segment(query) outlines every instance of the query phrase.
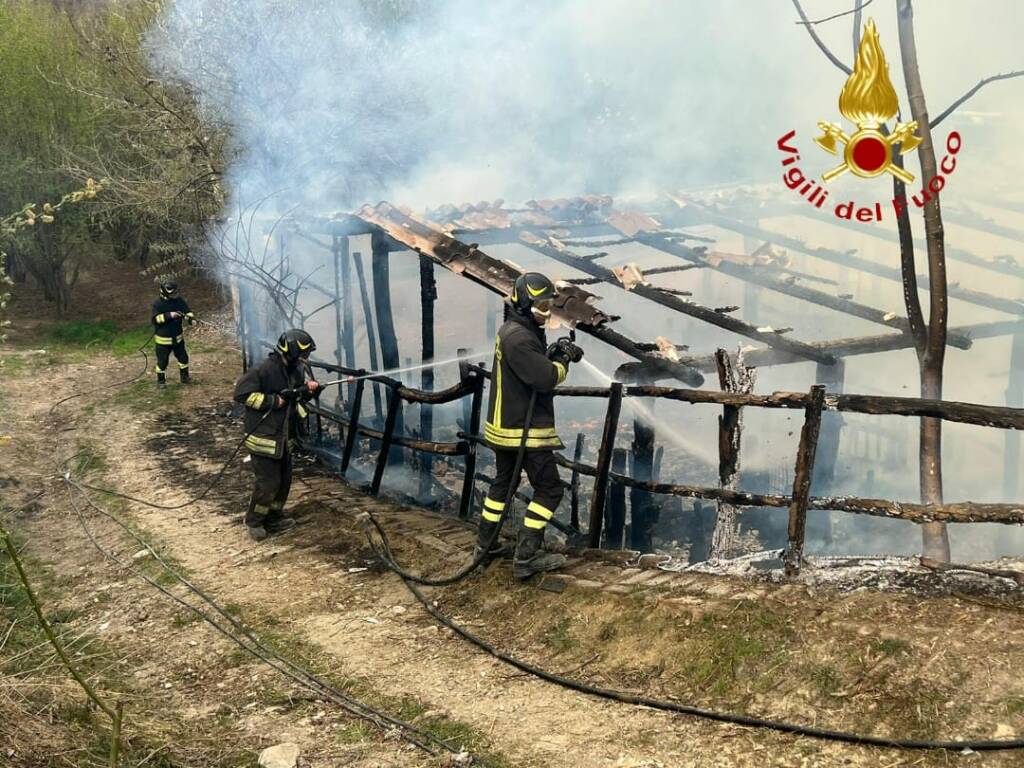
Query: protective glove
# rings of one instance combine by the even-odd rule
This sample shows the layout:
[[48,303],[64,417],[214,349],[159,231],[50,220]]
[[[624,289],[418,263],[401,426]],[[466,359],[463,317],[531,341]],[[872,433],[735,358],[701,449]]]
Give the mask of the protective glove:
[[315,397],[319,396],[322,386],[318,382],[311,380],[306,382],[304,386],[299,388],[301,402],[307,402]]
[[560,362],[567,367],[571,363],[576,363],[583,359],[583,350],[572,342],[570,339],[564,337],[559,339],[548,347],[546,356],[551,360],[555,362]]
[[278,394],[281,399],[286,403],[292,403],[300,400],[304,392],[307,391],[305,387],[289,389],[281,390]]

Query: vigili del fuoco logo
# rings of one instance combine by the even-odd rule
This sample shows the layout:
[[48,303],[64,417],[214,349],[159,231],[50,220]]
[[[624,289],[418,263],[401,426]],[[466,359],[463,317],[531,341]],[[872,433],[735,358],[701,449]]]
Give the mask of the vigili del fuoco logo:
[[[818,121],[822,135],[814,139],[815,143],[828,153],[842,157],[842,162],[821,174],[823,183],[808,178],[796,164],[800,159],[798,148],[790,143],[796,137],[796,130],[791,130],[777,140],[777,148],[786,155],[782,160],[784,184],[817,208],[823,208],[830,192],[823,186],[847,172],[867,180],[889,173],[910,186],[915,180],[914,175],[895,162],[896,156],[903,157],[917,149],[923,139],[916,134],[919,126],[916,121],[900,122],[890,131],[883,125],[899,113],[899,102],[889,75],[888,66],[874,22],[870,18],[865,26],[852,72],[841,90],[838,103],[840,113],[857,128],[849,135],[838,122]],[[961,148],[961,135],[954,130],[947,137],[939,172],[910,197],[912,204],[920,209],[943,189],[946,179],[956,168],[956,156]],[[833,210],[837,218],[867,222],[884,220],[883,204],[860,205],[855,199],[836,204]],[[890,201],[895,217],[908,207],[906,196],[901,194]]]

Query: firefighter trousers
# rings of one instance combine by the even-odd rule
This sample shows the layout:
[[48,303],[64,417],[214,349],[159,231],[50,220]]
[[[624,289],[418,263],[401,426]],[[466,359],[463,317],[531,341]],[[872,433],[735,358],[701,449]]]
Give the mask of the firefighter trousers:
[[292,460],[290,451],[286,449],[281,459],[251,453],[251,464],[254,474],[254,486],[245,520],[246,524],[253,527],[261,525],[269,514],[272,517],[280,514],[283,509],[289,495],[292,478]]
[[[528,506],[524,520],[524,525],[526,529],[543,530],[561,501],[564,492],[553,450],[526,451],[523,466],[534,492],[532,500]],[[489,522],[497,522],[505,508],[505,502],[510,486],[518,486],[520,477],[513,477],[518,451],[510,450],[496,450],[496,476],[485,499],[482,517]]]
[[156,344],[155,349],[156,363],[155,372],[159,375],[163,374],[166,370],[168,366],[172,351],[178,363],[179,369],[184,377],[187,373],[189,364],[189,357],[183,339],[172,344]]

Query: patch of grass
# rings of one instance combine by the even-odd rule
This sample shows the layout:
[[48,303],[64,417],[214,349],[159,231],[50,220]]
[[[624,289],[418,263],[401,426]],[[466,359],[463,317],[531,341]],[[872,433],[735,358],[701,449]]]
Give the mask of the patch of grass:
[[883,638],[874,643],[875,650],[881,653],[885,656],[895,656],[899,654],[906,654],[910,652],[911,648],[910,643],[902,639],[892,638]]
[[570,617],[562,617],[555,622],[544,629],[541,635],[541,641],[546,645],[559,653],[568,651],[577,646],[577,642],[570,632],[572,621]]
[[0,357],[0,376],[18,376],[27,370],[29,366],[26,357],[22,355],[5,355]]
[[46,343],[59,347],[70,348],[80,348],[110,350],[115,356],[122,357],[135,354],[139,348],[149,340],[153,329],[148,325],[141,325],[121,330],[113,321],[105,319],[93,321],[82,320],[57,323],[49,326],[43,331],[43,338]]
[[709,613],[695,621],[686,631],[686,642],[682,649],[681,673],[693,688],[717,696],[722,696],[732,693],[736,683],[743,679],[756,678],[760,687],[771,687],[771,676],[757,674],[758,670],[777,665],[794,637],[794,631],[784,617],[752,602],[739,604],[727,614]]
[[345,724],[339,727],[336,732],[336,738],[340,743],[348,745],[356,744],[372,740],[375,736],[375,729],[364,721],[354,721]]
[[1006,698],[1003,703],[1006,712],[1010,715],[1019,715],[1024,714],[1024,694],[1015,694]]
[[109,391],[106,396],[108,403],[116,407],[123,407],[133,411],[146,413],[163,410],[167,408],[176,406],[185,387],[171,381],[166,390],[158,390],[152,375],[149,374],[129,385]]
[[51,343],[72,346],[81,346],[100,343],[108,343],[118,334],[118,328],[114,322],[107,319],[93,321],[83,320],[56,323],[46,328],[44,332],[44,338]]
[[813,667],[810,672],[810,678],[815,687],[822,696],[829,696],[840,690],[843,686],[843,680],[840,671],[834,666],[827,664],[821,664]]

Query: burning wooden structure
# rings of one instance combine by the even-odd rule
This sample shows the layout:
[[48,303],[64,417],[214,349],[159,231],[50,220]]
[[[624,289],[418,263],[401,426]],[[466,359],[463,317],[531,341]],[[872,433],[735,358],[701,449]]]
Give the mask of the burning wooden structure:
[[[1013,317],[949,329],[949,344],[965,350],[977,339],[1011,334],[1015,340],[1007,407],[844,393],[844,358],[913,346],[907,318],[806,284],[817,278],[791,268],[767,244],[775,244],[881,278],[900,280],[898,271],[851,253],[813,246],[749,223],[767,215],[760,201],[732,202],[726,206],[671,195],[654,211],[617,210],[608,196],[592,196],[532,202],[519,209],[505,209],[501,201],[436,209],[420,217],[385,202],[332,218],[293,218],[285,230],[331,253],[334,292],[315,286],[334,305],[336,330],[335,361],[313,363],[330,372],[360,376],[365,373],[355,359],[353,266],[364,315],[371,369],[388,371],[401,368],[389,278],[390,253],[411,251],[419,261],[422,372],[419,389],[383,375],[357,380],[333,408],[323,403],[313,410],[317,437],[310,447],[333,460],[341,475],[348,473],[360,436],[378,442],[378,456],[367,488],[378,493],[389,463],[400,461],[402,448],[421,454],[465,457],[458,509],[464,520],[472,514],[484,382],[490,376],[484,367],[466,362],[458,385],[433,391],[435,268],[440,266],[502,297],[509,295],[520,267],[486,253],[482,248],[515,243],[585,275],[561,282],[554,318],[633,358],[619,367],[616,382],[604,387],[562,387],[558,396],[608,400],[595,466],[581,462],[583,435],[577,438],[573,457],[559,460],[570,471],[570,522],[559,527],[580,532],[580,476],[594,477],[586,535],[590,546],[624,546],[625,489],[629,487],[632,512],[630,547],[649,551],[654,495],[707,499],[718,503],[720,524],[734,507],[785,507],[789,510],[787,571],[799,569],[808,508],[924,521],[1024,523],[1024,509],[1021,505],[960,503],[924,505],[869,498],[812,495],[812,481],[834,474],[839,426],[821,423],[822,411],[928,417],[1006,430],[1006,495],[1016,495],[1024,399],[1024,302],[952,285],[949,295]],[[651,277],[696,269],[722,273],[751,286],[889,328],[888,333],[833,340],[799,340],[788,330],[735,318],[736,306],[708,307],[677,290],[653,284]],[[631,451],[615,447],[622,403],[640,397],[719,406],[719,487],[660,483],[654,423],[635,418]],[[737,491],[740,417],[745,407],[804,411],[790,494]],[[633,339],[615,329],[617,318],[585,287],[601,283],[755,342],[738,361],[722,351],[693,354],[663,338]],[[738,371],[805,361],[815,363],[817,383],[806,393],[755,394]],[[681,228],[709,223],[765,243],[750,253],[722,253]],[[664,265],[641,270],[634,264],[604,267],[605,251],[581,252],[625,244],[639,244],[668,256]],[[431,405],[463,401],[462,430],[454,442],[435,442]],[[951,249],[950,257],[999,274],[1024,278],[1024,267]],[[361,253],[350,252],[349,238],[370,235],[373,307]],[[433,462],[420,460],[419,500],[431,496]],[[402,423],[405,403],[420,403],[418,430]],[[255,353],[259,339],[242,325],[248,355]],[[717,372],[721,390],[699,389],[711,372]],[[364,394],[367,381],[373,393],[373,415],[368,415]],[[338,427],[336,456],[325,421]],[[669,380],[692,388],[656,386]]]

